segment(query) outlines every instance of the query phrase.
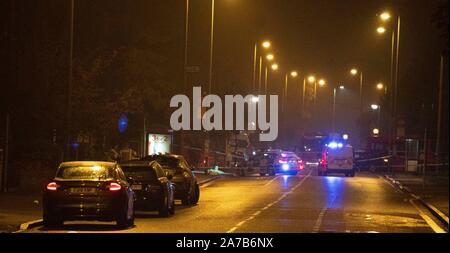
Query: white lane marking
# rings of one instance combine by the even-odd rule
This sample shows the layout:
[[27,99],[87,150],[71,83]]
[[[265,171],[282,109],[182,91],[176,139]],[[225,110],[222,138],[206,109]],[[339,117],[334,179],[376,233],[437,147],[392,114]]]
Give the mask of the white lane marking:
[[425,221],[433,230],[436,233],[446,233],[446,231],[444,230],[439,226],[425,213],[415,204],[413,199],[410,199],[409,201],[413,207],[415,207],[419,214]]
[[314,227],[313,228],[313,233],[318,233],[322,224],[324,216],[329,207],[329,206],[333,204],[336,198],[336,195],[333,195],[333,197],[330,202],[327,202],[319,214],[318,219],[317,219]]
[[280,177],[279,175],[277,176],[276,176],[265,184],[263,185],[265,186],[269,185],[271,183],[276,180],[276,179]]
[[444,230],[438,225],[425,213],[414,203],[414,199],[410,199],[409,201],[416,209],[419,213],[419,214],[425,221],[433,230],[436,233],[446,233],[446,231]]
[[283,194],[281,197],[274,201],[268,204],[264,207],[254,213],[249,217],[246,219],[245,219],[237,224],[225,233],[232,233],[236,230],[241,226],[247,222],[253,219],[263,211],[268,209],[269,208],[282,200],[287,196],[292,193],[303,184],[303,183],[311,174],[311,170],[310,173],[305,176],[298,184],[291,188],[292,189],[288,192],[284,193]]

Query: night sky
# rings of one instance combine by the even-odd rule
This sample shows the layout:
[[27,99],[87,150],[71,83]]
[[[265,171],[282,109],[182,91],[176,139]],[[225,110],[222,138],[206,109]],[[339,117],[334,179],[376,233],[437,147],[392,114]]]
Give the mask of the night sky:
[[[281,68],[276,73],[270,74],[269,83],[273,93],[282,85],[285,72],[297,70],[301,78],[310,74],[327,79],[327,87],[319,91],[318,105],[321,113],[317,127],[321,130],[330,130],[331,101],[332,87],[342,84],[349,88],[338,99],[339,128],[348,129],[351,134],[356,131],[355,120],[359,109],[358,90],[358,79],[349,74],[349,68],[356,67],[363,70],[365,85],[364,96],[365,106],[376,103],[379,95],[374,87],[377,82],[387,83],[389,75],[390,33],[380,36],[375,31],[380,23],[377,14],[386,9],[394,15],[401,14],[402,24],[400,56],[399,114],[415,121],[423,103],[435,109],[439,74],[439,56],[444,44],[431,20],[441,0],[410,0],[406,1],[360,0],[216,0],[216,7],[213,73],[213,93],[235,93],[234,87],[249,87],[252,82],[253,45],[267,38],[273,42],[273,52]],[[154,48],[156,54],[168,58],[164,66],[166,72],[170,74],[171,81],[182,86],[184,43],[185,0],[145,0],[129,1],[111,0],[105,1],[75,0],[74,58],[88,61],[90,53],[95,50],[115,50],[131,45]],[[10,32],[17,37],[14,54],[7,50],[1,51],[10,59],[14,59],[19,67],[19,82],[25,84],[40,77],[38,66],[46,66],[39,58],[36,48],[43,46],[52,47],[51,42],[60,40],[63,44],[58,61],[65,62],[68,34],[69,1],[42,0],[32,2],[15,0],[15,8],[7,3],[2,5],[3,43],[7,40]],[[191,0],[188,65],[200,67],[200,73],[189,75],[189,85],[206,85],[208,79],[211,0]],[[148,37],[147,44],[142,44],[141,37]],[[293,87],[299,81],[293,81],[289,83]],[[288,94],[295,100],[295,92]],[[444,106],[448,107],[448,95]],[[15,25],[9,26],[12,19]]]

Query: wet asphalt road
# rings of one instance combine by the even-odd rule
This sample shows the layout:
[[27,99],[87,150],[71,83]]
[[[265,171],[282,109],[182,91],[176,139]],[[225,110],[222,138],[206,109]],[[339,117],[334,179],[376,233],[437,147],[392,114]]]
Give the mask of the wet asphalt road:
[[412,202],[408,196],[397,190],[386,181],[378,176],[368,173],[358,173],[356,177],[350,178],[339,175],[324,177],[317,177],[315,171],[306,171],[303,175],[289,176],[261,177],[257,176],[243,177],[227,177],[216,180],[202,187],[199,205],[188,207],[177,205],[176,214],[169,218],[159,218],[155,212],[137,212],[135,226],[125,230],[118,230],[113,223],[89,222],[80,221],[68,222],[61,228],[50,230],[43,227],[38,227],[26,232],[124,232],[128,233],[167,232],[231,232],[235,233],[246,232],[312,232],[367,233],[436,232],[437,228],[424,210],[416,203]]

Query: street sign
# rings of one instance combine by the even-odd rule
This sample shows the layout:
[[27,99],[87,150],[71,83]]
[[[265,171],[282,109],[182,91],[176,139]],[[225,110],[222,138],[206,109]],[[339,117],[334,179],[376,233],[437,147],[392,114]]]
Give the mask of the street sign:
[[185,72],[188,73],[196,73],[200,72],[200,66],[186,66],[185,68]]

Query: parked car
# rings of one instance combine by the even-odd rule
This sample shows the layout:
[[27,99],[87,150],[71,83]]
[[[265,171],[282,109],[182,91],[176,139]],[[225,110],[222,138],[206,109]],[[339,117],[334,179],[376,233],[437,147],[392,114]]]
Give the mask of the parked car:
[[199,185],[195,176],[192,171],[192,168],[183,156],[179,155],[167,154],[162,154],[158,155],[153,155],[143,158],[148,161],[156,161],[160,164],[164,170],[173,175],[173,181],[175,185],[175,199],[181,199],[183,205],[197,204],[199,200],[200,194],[200,190]]
[[119,163],[122,169],[128,179],[131,186],[136,195],[136,208],[148,211],[158,211],[160,216],[167,217],[175,213],[174,190],[174,186],[172,182],[172,175],[165,172],[157,161],[132,160]]
[[65,162],[60,165],[53,180],[47,184],[43,196],[43,222],[45,226],[49,227],[62,225],[65,220],[85,220],[116,221],[119,227],[124,228],[134,225],[134,201],[135,195],[128,182],[125,175],[118,164],[109,162],[84,161],[82,162]]

